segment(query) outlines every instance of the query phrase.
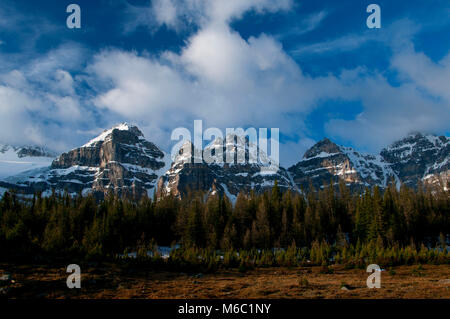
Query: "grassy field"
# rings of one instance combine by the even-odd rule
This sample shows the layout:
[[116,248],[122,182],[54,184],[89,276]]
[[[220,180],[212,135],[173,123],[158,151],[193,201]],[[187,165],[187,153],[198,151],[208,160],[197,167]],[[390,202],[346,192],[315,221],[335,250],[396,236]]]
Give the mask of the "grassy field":
[[236,270],[220,271],[213,274],[189,274],[169,272],[156,272],[125,265],[105,264],[82,266],[81,289],[68,289],[65,282],[68,275],[63,268],[45,266],[15,265],[2,263],[0,267],[0,275],[7,274],[8,279],[0,283],[0,297],[7,298],[97,298],[107,299],[114,298],[280,298],[450,298],[450,269],[449,265],[400,266],[381,272],[381,289],[369,289],[366,285],[366,280],[369,274],[363,269],[345,269],[340,266],[332,266],[327,270],[321,267],[277,268],[264,268],[241,273]]

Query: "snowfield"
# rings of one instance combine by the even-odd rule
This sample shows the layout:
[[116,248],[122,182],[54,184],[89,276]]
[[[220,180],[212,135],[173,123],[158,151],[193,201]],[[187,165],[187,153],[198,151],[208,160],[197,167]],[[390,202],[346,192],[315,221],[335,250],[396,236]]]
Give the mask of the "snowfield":
[[0,179],[4,179],[10,176],[17,175],[26,171],[41,168],[50,166],[54,158],[48,157],[19,157],[16,150],[13,147],[7,146],[0,151]]

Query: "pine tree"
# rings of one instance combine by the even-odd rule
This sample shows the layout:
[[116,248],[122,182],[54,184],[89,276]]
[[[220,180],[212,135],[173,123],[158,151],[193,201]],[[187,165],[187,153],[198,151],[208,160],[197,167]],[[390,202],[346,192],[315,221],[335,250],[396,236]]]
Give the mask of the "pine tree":
[[272,243],[271,240],[270,225],[268,213],[268,210],[264,202],[261,202],[258,208],[256,215],[256,219],[253,223],[251,232],[252,236],[252,242],[255,247],[262,248],[270,248]]

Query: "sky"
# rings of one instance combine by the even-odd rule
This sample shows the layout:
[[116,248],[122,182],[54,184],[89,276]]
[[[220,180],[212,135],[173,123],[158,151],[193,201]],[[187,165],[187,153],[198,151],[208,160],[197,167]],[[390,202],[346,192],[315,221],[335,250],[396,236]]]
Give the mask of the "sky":
[[[194,119],[203,120],[203,127],[234,128],[280,128],[280,161],[284,167],[299,161],[306,150],[325,136],[339,144],[373,153],[414,131],[449,136],[450,109],[450,2],[446,0],[378,0],[306,1],[284,0],[96,0],[47,1],[1,0],[0,5],[0,142],[15,145],[36,144],[61,152],[80,146],[107,128],[122,122],[136,123],[148,139],[167,152],[177,142],[170,139],[171,133],[177,127],[193,128]],[[66,7],[73,2],[81,7],[81,29],[68,29]],[[381,28],[368,29],[366,7],[373,2],[381,7]]]

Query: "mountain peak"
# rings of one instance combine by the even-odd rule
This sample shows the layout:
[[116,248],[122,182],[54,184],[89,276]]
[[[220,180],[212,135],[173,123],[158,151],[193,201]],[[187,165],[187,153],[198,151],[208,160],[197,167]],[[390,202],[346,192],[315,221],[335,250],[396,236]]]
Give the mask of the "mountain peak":
[[114,126],[109,129],[104,130],[103,132],[96,137],[91,140],[87,143],[82,146],[83,147],[94,147],[97,143],[102,142],[103,142],[109,137],[110,137],[115,130],[122,131],[128,131],[140,138],[144,137],[142,132],[141,132],[137,126],[130,124],[126,122],[121,123]]
[[318,142],[308,150],[305,153],[303,157],[305,159],[309,159],[313,157],[324,155],[325,156],[326,155],[340,153],[341,151],[338,145],[333,142],[329,139],[325,138]]
[[101,197],[108,193],[131,196],[136,199],[144,195],[151,197],[155,191],[157,181],[159,176],[166,172],[169,167],[169,157],[151,142],[144,139],[142,132],[136,126],[125,123],[121,123],[103,132],[98,136],[83,146],[62,154],[52,162],[41,169],[25,172],[19,175],[8,178],[8,182],[16,185],[20,189],[27,193],[33,193],[37,191],[49,193],[52,188],[59,191],[67,190],[71,195],[80,193],[85,194],[92,193],[96,196]]
[[445,136],[439,136],[432,134],[427,134],[419,132],[412,132],[407,136],[390,144],[388,147],[382,150],[382,153],[399,150],[407,150],[410,155],[413,149],[436,147],[440,148],[450,142],[449,138]]
[[[19,154],[19,148],[0,144],[0,169],[4,167],[4,177],[9,177],[0,186],[5,189],[11,187],[19,189],[28,194],[38,191],[50,192],[52,188],[60,191],[66,189],[71,194],[92,192],[99,195],[110,193],[121,194],[130,194],[138,198],[144,194],[151,197],[157,189],[157,196],[171,195],[178,196],[192,190],[203,190],[212,193],[219,192],[234,200],[239,192],[261,192],[271,188],[276,180],[279,186],[285,189],[298,189],[312,185],[316,189],[323,188],[324,184],[344,182],[352,188],[359,189],[376,185],[384,188],[394,179],[398,187],[402,183],[413,188],[420,181],[446,189],[450,177],[450,137],[414,132],[384,149],[380,154],[374,155],[361,153],[351,148],[338,145],[327,138],[322,139],[307,151],[301,160],[287,170],[281,167],[275,172],[266,173],[263,166],[249,161],[254,152],[249,149],[251,142],[245,139],[245,160],[242,164],[236,161],[235,164],[204,161],[195,161],[195,157],[207,151],[212,157],[221,155],[217,151],[221,150],[225,162],[228,152],[233,152],[233,158],[238,159],[238,148],[244,137],[236,137],[231,140],[224,138],[216,138],[202,150],[195,150],[191,142],[185,142],[172,163],[171,158],[150,141],[145,140],[141,131],[134,125],[124,122],[111,127],[83,146],[62,154],[50,164],[47,157],[32,167],[33,171],[13,171],[15,176],[11,176],[11,163],[23,166],[25,162],[37,162],[29,158],[43,153],[41,149],[34,147],[23,148]],[[263,150],[257,149],[258,159],[266,155]],[[21,155],[25,156],[23,161]]]
[[450,147],[450,139],[447,137],[415,132],[408,135],[408,136],[393,143],[388,147],[382,150],[380,154],[386,162],[392,163],[392,167],[396,173],[401,179],[403,183],[409,186],[415,186],[418,180],[429,179],[432,174],[435,180],[441,179],[445,185],[449,173],[450,163],[449,155]]

